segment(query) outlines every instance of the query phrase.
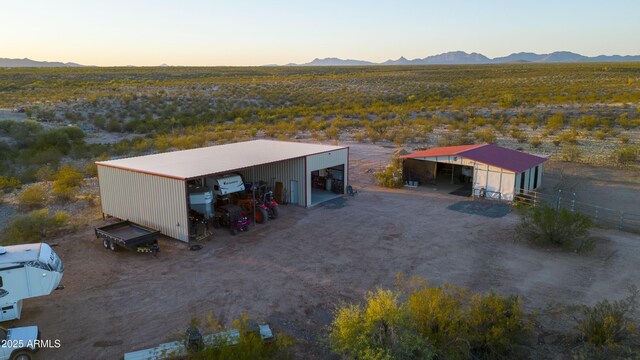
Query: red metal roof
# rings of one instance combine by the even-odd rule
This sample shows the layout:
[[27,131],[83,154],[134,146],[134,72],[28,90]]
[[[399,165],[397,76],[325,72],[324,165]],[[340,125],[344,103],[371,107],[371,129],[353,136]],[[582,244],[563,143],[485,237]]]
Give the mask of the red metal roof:
[[521,172],[545,162],[547,158],[542,157],[490,144],[479,144],[477,145],[469,145],[442,147],[430,149],[402,156],[400,158],[417,158],[441,156],[459,156],[471,160],[487,164],[515,172]]
[[463,145],[457,146],[439,147],[425,150],[417,152],[412,154],[408,154],[400,157],[401,158],[418,158],[423,157],[446,156],[451,156],[458,155],[460,152],[478,147],[485,145],[486,144],[475,144],[473,145]]

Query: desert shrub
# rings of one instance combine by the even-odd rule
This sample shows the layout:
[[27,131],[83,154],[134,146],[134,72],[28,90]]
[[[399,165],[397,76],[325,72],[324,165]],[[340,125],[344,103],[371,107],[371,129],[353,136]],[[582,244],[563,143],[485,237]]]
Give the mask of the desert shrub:
[[[224,337],[220,337],[217,341],[211,344],[205,344],[202,350],[189,352],[188,359],[197,360],[221,360],[225,359],[248,360],[287,359],[291,358],[288,350],[294,344],[292,339],[283,334],[276,334],[276,339],[273,343],[265,344],[261,337],[255,330],[255,324],[251,322],[246,314],[242,314],[240,318],[233,320],[233,328],[238,330],[241,335],[238,340],[237,344],[229,347],[228,339]],[[208,328],[214,332],[224,331],[224,328],[218,323],[216,319],[209,317],[208,322]],[[190,326],[197,326],[200,322],[192,320]]]
[[530,143],[534,148],[538,148],[542,143],[542,141],[540,137],[539,136],[535,136],[530,139]]
[[562,149],[560,157],[564,161],[577,162],[581,160],[582,156],[582,150],[578,147],[574,145],[565,145]]
[[534,208],[530,207],[520,208],[521,223],[516,229],[516,237],[537,246],[555,246],[570,250],[581,250],[585,251],[590,250],[593,246],[592,240],[587,238],[589,232],[593,225],[593,221],[587,216],[577,212],[572,212],[564,208],[558,210],[546,205],[542,205]]
[[391,162],[382,170],[375,172],[374,175],[379,185],[384,187],[393,188],[399,188],[403,186],[402,160],[396,157],[394,157]]
[[407,281],[399,280],[399,291],[379,290],[368,294],[364,305],[343,305],[338,308],[330,328],[330,343],[334,352],[352,359],[427,359],[431,358],[448,359],[492,359],[518,357],[516,347],[528,330],[530,325],[522,310],[519,298],[514,296],[505,297],[491,293],[484,295],[476,294],[450,284],[432,288],[425,279],[417,277]]
[[629,289],[629,295],[624,299],[611,302],[605,299],[592,307],[584,307],[581,318],[576,327],[580,334],[583,341],[598,346],[622,345],[631,340],[636,340],[639,334],[637,325],[634,323],[633,314],[637,308],[640,292],[637,287],[633,286]]
[[333,125],[325,130],[325,137],[328,139],[335,140],[339,140],[340,130],[337,126]]
[[488,359],[515,356],[516,346],[527,331],[529,326],[521,307],[519,298],[515,296],[509,296],[505,297],[491,293],[484,295],[470,293],[465,289],[450,285],[446,285],[439,287],[430,287],[424,281],[420,280],[420,285],[414,288],[407,301],[410,312],[420,333],[431,341],[436,350],[438,358],[455,359],[483,358]]
[[40,167],[36,170],[35,175],[36,178],[41,181],[48,181],[53,180],[55,173],[54,169],[51,166],[47,164]]
[[85,174],[89,177],[97,177],[98,174],[97,167],[96,163],[94,161],[90,161],[84,168],[84,174]]
[[4,176],[0,176],[0,190],[3,191],[7,192],[20,187],[21,185],[20,181],[18,179],[11,177]]
[[558,135],[558,140],[563,143],[567,144],[571,144],[573,145],[577,144],[578,133],[574,131],[565,131]]
[[565,126],[564,125],[565,121],[565,116],[562,114],[553,114],[547,121],[547,127],[551,130],[555,130],[560,129]]
[[496,141],[496,137],[495,132],[491,129],[482,129],[484,130],[479,130],[474,133],[474,137],[479,140],[485,143],[489,143],[490,144],[495,142]]
[[77,190],[83,183],[83,175],[74,167],[70,165],[63,165],[54,176],[54,181],[52,190],[54,195],[61,199],[68,200],[74,197]]
[[520,143],[522,143],[526,142],[527,138],[527,136],[520,128],[516,126],[512,126],[510,129],[510,136]]
[[329,337],[332,350],[336,353],[352,359],[428,359],[433,358],[434,353],[427,340],[418,333],[408,311],[407,307],[399,303],[398,295],[389,290],[378,289],[374,292],[369,292],[364,306],[354,305],[343,305],[336,310],[330,329]]
[[622,165],[626,165],[637,161],[639,152],[638,149],[632,146],[624,146],[619,148],[614,151],[614,158],[618,163]]
[[45,205],[47,201],[48,194],[46,190],[42,184],[32,184],[27,187],[19,194],[18,199],[20,205],[31,208],[37,207],[41,207]]
[[48,237],[55,235],[64,226],[68,223],[69,215],[63,211],[58,211],[50,215],[49,209],[45,209],[35,210],[27,214],[16,216],[6,227],[2,239],[2,243],[6,245],[24,243],[32,243],[42,241]]

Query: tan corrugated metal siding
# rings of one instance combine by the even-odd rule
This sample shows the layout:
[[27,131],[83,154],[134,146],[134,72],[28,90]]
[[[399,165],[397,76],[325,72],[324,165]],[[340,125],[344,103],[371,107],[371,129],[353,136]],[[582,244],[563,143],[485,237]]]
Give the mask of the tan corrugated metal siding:
[[307,202],[306,206],[311,206],[311,172],[317,170],[328,168],[341,165],[344,165],[344,179],[345,179],[343,192],[346,192],[346,188],[348,179],[348,148],[344,148],[319,154],[307,156],[306,158],[307,164],[306,168],[307,174],[307,183],[305,187],[307,194]]
[[239,171],[245,182],[251,182],[255,183],[260,180],[265,181],[272,187],[278,181],[282,182],[287,191],[286,196],[290,200],[290,180],[298,181],[298,201],[297,205],[305,206],[304,199],[304,184],[305,180],[304,175],[304,158],[297,158],[274,163],[256,166],[253,168],[247,168]]
[[102,207],[103,213],[125,220],[129,220],[133,222],[159,230],[166,235],[182,241],[188,242],[188,226],[185,181],[103,166],[97,165]]

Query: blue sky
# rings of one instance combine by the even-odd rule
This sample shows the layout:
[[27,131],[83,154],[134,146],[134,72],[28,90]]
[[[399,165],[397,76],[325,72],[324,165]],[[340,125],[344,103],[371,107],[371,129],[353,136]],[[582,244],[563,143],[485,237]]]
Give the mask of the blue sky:
[[404,56],[411,59],[456,50],[481,53],[493,57],[524,51],[543,53],[566,50],[590,56],[604,54],[640,55],[640,1],[632,0],[583,1],[565,0],[548,1],[502,0],[374,1],[305,1],[273,0],[269,1],[177,0],[112,0],[108,1],[44,0],[0,0],[2,19],[0,35],[0,57],[70,62],[104,66],[115,65],[258,65],[308,62],[317,57],[335,57],[379,61]]

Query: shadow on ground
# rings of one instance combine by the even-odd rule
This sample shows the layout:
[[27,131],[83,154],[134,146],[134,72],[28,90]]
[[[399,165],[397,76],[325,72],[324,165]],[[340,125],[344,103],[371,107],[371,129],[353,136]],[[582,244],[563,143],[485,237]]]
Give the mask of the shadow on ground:
[[451,205],[447,207],[447,209],[473,215],[478,215],[493,218],[498,218],[503,217],[509,213],[511,209],[507,204],[494,202],[476,201],[461,201]]

